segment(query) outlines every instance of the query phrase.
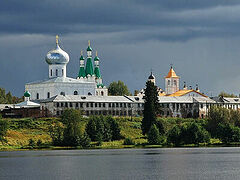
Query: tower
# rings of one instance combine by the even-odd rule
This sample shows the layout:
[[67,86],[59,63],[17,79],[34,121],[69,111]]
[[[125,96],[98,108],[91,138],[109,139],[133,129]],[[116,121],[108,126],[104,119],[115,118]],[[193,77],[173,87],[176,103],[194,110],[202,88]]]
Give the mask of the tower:
[[172,65],[166,77],[165,78],[165,91],[167,95],[170,94],[174,93],[178,91],[179,91],[179,78],[180,80],[179,76],[176,75],[175,70],[174,72]]
[[81,52],[80,61],[80,66],[79,71],[78,78],[85,78],[86,76],[85,69],[84,65],[85,66],[83,54],[82,50]]
[[45,59],[49,66],[49,78],[64,77],[66,77],[66,66],[69,61],[69,55],[64,51],[60,48],[59,43],[59,38],[57,34],[56,37],[56,48],[48,52],[45,58]]
[[99,86],[100,85],[102,84],[102,80],[100,72],[99,63],[99,59],[97,51],[96,50],[96,55],[94,59],[94,64],[95,68],[94,69],[94,73],[96,77],[96,82]]
[[87,55],[87,59],[85,72],[87,77],[89,76],[93,76],[94,74],[93,70],[92,57],[92,48],[90,46],[90,41],[88,42]]
[[151,70],[151,73],[149,77],[148,76],[148,81],[150,81],[154,83],[155,86],[155,77],[152,72]]

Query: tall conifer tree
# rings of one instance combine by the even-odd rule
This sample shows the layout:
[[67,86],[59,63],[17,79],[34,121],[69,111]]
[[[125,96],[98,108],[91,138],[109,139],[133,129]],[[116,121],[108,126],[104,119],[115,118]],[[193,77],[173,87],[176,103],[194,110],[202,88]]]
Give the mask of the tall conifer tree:
[[155,124],[156,121],[159,108],[158,95],[157,87],[155,86],[153,82],[147,80],[146,85],[144,100],[145,101],[143,115],[144,113],[144,116],[142,122],[142,126],[141,126],[143,134],[147,134],[153,124]]

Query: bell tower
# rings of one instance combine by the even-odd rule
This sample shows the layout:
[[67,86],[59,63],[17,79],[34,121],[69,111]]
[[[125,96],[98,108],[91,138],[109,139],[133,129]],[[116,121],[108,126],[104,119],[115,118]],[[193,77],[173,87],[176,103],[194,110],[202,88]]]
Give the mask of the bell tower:
[[165,78],[165,91],[167,95],[172,94],[178,91],[179,91],[179,81],[180,77],[176,75],[175,70],[174,72],[172,65],[166,77]]

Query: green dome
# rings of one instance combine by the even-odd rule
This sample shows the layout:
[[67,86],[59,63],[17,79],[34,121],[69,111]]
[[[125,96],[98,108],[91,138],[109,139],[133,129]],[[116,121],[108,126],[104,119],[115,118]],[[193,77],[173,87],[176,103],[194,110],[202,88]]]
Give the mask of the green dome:
[[81,54],[80,59],[80,60],[84,60],[84,58]]
[[24,93],[24,97],[30,97],[31,95],[29,91],[27,91]]
[[94,61],[99,61],[99,57],[97,55],[94,59]]
[[88,45],[87,51],[92,51],[92,48],[89,46]]

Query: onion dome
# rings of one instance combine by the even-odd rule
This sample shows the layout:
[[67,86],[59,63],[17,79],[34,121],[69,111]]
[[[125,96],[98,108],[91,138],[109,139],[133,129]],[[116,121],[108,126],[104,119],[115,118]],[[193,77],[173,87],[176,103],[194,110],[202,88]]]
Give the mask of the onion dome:
[[80,57],[80,60],[84,60],[84,58],[82,54]]
[[27,91],[24,93],[24,97],[30,97],[31,95],[29,91]]
[[96,50],[96,57],[95,55],[94,61],[99,61],[99,58]]
[[150,77],[149,75],[148,79],[151,80],[155,79],[155,77],[151,71]]
[[64,51],[60,48],[58,41],[58,36],[56,36],[56,48],[48,52],[45,58],[46,61],[49,65],[54,64],[67,64],[69,61],[69,55]]

